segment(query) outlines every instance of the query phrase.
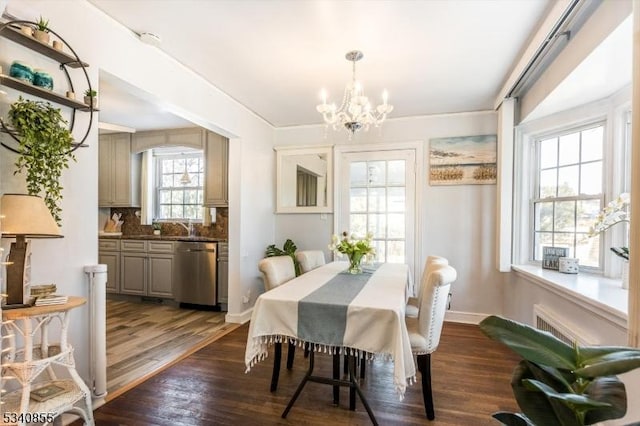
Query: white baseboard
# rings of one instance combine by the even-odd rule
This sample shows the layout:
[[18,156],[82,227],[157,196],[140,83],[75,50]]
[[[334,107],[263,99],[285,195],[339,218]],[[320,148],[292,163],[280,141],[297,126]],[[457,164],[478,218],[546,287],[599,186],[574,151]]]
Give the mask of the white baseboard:
[[231,314],[227,313],[225,316],[225,321],[231,323],[236,323],[243,324],[249,321],[251,318],[253,307],[250,308],[238,314]]
[[473,324],[477,325],[485,318],[489,315],[487,314],[471,313],[467,312],[453,311],[447,311],[445,314],[445,321],[458,323]]

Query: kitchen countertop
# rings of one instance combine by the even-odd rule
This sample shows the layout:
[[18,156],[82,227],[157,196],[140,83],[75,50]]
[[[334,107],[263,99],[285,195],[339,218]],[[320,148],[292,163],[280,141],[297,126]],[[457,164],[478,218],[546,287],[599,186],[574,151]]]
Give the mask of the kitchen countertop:
[[148,235],[99,235],[99,239],[113,239],[144,240],[178,241],[210,242],[227,242],[227,240],[223,238],[219,238],[199,236],[186,236],[164,235]]

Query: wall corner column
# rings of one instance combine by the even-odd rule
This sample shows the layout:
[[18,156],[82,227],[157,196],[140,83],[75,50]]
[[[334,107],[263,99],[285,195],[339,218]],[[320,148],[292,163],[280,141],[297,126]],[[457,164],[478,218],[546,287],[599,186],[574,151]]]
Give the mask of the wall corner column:
[[513,209],[514,136],[516,105],[516,98],[505,98],[498,109],[497,152],[497,174],[496,209],[497,213],[496,234],[497,247],[496,254],[496,267],[501,273],[510,271],[512,260],[512,231]]

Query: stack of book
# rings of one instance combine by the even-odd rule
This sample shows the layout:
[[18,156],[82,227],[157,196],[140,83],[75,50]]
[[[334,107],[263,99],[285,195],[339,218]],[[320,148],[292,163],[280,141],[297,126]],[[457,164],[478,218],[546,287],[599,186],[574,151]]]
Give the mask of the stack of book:
[[37,297],[35,302],[35,306],[46,306],[50,305],[63,304],[68,302],[68,296],[64,295],[50,294],[45,296]]

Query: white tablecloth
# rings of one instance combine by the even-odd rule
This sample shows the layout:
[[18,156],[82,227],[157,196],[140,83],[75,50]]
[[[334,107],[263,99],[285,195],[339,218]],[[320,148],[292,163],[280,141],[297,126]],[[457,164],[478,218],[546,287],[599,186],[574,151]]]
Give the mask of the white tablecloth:
[[[337,345],[324,341],[310,341],[313,351],[333,353],[356,350],[391,359],[394,363],[394,386],[402,399],[408,382],[412,383],[415,379],[415,367],[404,317],[407,289],[410,285],[409,270],[407,265],[386,263],[378,267],[361,290],[355,296],[348,305],[342,343]],[[246,347],[245,362],[248,372],[255,363],[266,358],[268,345],[280,341],[288,342],[292,340],[301,346],[304,342],[298,334],[298,317],[300,301],[318,290],[348,268],[348,262],[333,262],[302,275],[260,296],[257,300],[253,310]],[[338,278],[345,280],[345,285],[349,285],[349,276],[342,276]],[[324,322],[318,321],[320,327]]]

